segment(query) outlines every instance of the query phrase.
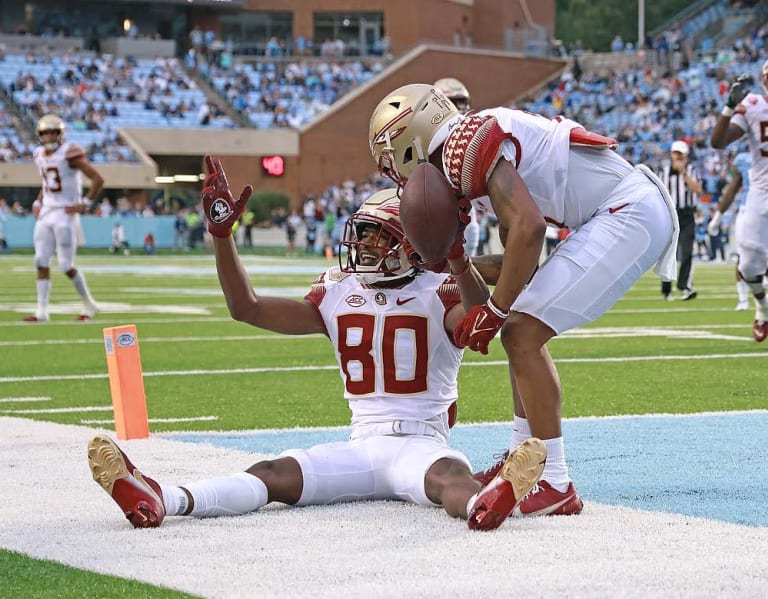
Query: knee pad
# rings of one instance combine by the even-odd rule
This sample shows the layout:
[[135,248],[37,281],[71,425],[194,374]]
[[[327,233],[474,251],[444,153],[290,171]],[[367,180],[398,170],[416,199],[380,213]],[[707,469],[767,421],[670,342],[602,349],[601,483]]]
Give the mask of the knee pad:
[[751,291],[753,295],[757,296],[765,293],[765,288],[762,276],[753,278],[747,278],[742,273],[742,278],[747,285]]

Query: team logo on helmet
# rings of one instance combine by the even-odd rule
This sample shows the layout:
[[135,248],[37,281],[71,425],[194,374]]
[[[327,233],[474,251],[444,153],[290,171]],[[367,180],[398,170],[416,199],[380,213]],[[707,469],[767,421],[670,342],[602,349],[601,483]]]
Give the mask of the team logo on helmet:
[[223,198],[217,198],[212,204],[209,211],[210,219],[215,223],[222,223],[234,212],[228,202]]

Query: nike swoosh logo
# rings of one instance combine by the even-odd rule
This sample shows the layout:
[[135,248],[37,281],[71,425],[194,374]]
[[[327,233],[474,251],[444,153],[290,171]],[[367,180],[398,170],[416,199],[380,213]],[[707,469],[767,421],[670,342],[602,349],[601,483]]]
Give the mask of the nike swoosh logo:
[[403,305],[415,299],[415,297],[409,297],[411,298],[400,299],[402,298],[397,298],[396,303],[399,306]]
[[629,205],[629,203],[625,203],[625,204],[615,207],[609,208],[608,211],[610,214],[614,214],[614,213],[619,211]]

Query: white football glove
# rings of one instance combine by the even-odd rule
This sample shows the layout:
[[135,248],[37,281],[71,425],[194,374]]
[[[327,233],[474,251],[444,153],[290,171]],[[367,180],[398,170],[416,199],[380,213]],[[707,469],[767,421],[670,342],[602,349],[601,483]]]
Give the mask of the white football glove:
[[709,222],[707,226],[707,231],[710,236],[717,236],[719,233],[720,226],[722,218],[722,215],[720,211],[715,211]]

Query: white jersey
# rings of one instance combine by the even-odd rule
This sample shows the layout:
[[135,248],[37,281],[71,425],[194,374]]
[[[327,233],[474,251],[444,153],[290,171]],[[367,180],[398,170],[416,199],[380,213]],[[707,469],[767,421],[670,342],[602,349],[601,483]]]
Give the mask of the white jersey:
[[763,95],[749,93],[740,104],[747,110],[744,114],[737,113],[732,116],[731,123],[736,125],[746,133],[750,152],[752,157],[752,165],[749,172],[749,186],[768,192],[768,99]]
[[447,412],[457,398],[457,376],[464,350],[456,347],[445,330],[444,320],[447,310],[460,302],[458,287],[451,277],[430,272],[420,273],[412,282],[399,288],[391,289],[364,286],[352,275],[342,273],[338,267],[325,271],[305,297],[318,308],[334,348],[352,415],[352,425],[397,420],[424,421]]
[[82,199],[82,174],[80,170],[72,167],[69,161],[85,156],[85,152],[81,146],[73,143],[63,143],[53,154],[47,154],[44,147],[40,146],[35,149],[33,156],[42,178],[42,199],[41,216],[51,210],[79,204]]
[[[502,130],[513,135],[512,139],[504,142],[502,146],[503,155],[517,170],[542,214],[548,222],[559,227],[579,228],[595,213],[622,178],[631,172],[632,166],[604,144],[574,142],[571,135],[574,130],[585,131],[578,122],[560,117],[553,119],[521,110],[504,108],[495,108],[478,112],[479,116],[494,116]],[[597,152],[610,157],[614,164],[604,176],[590,177],[592,183],[586,189],[581,185],[568,185],[570,152],[574,145],[597,146],[587,151]],[[494,213],[489,197],[476,198],[473,203]]]

